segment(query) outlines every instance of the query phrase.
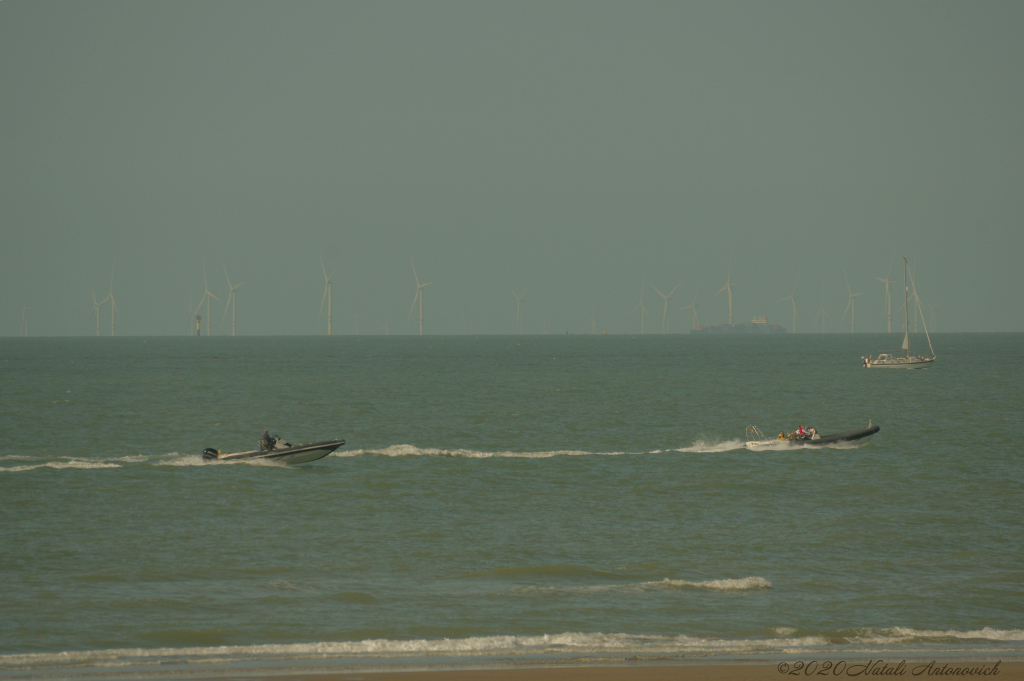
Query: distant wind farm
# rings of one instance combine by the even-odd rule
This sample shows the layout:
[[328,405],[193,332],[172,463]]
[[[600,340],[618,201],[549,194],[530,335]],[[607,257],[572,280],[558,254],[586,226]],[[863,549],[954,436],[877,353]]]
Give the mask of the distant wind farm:
[[[653,331],[662,334],[708,330],[704,323],[724,327],[771,320],[790,333],[903,333],[903,316],[912,319],[910,333],[916,332],[919,323],[934,329],[937,304],[923,300],[917,289],[908,292],[910,315],[893,307],[892,255],[883,275],[853,279],[845,268],[840,279],[826,275],[814,293],[800,287],[804,278],[794,271],[789,288],[774,295],[753,281],[742,287],[732,278],[732,265],[722,268],[726,275],[722,287],[702,297],[702,280],[715,276],[706,270],[689,278],[684,271],[676,272],[679,282],[666,292],[642,273],[638,298],[627,294],[560,300],[558,290],[542,290],[544,286],[533,281],[519,290],[506,286],[504,296],[515,302],[513,334],[576,333],[599,334],[598,318],[602,319],[600,332],[644,335]],[[484,291],[500,297],[500,286],[482,284],[472,290],[457,291],[446,279],[420,281],[414,259],[409,259],[414,289],[406,325],[393,328],[393,308],[375,306],[355,298],[353,285],[346,286],[344,299],[338,300],[352,322],[344,333],[359,335],[361,326],[372,335],[449,335],[509,332],[509,327],[467,328],[467,321],[477,320],[499,304],[496,299],[488,303]],[[253,319],[270,314],[261,304],[258,288],[251,289],[254,271],[247,271],[245,307],[238,307],[238,291],[246,282],[234,283],[224,262],[224,291],[210,283],[205,260],[197,264],[202,277],[200,299],[193,300],[194,285],[190,282],[187,306],[190,321],[187,334],[214,336],[252,335]],[[116,264],[111,266],[106,296],[100,299],[91,285],[78,319],[88,319],[88,330],[69,324],[70,334],[102,336],[102,314],[109,313],[109,333],[112,337],[136,312],[134,305],[125,319],[115,295]],[[314,257],[310,273],[319,265],[321,282],[319,307],[313,302],[309,321],[320,321],[323,334],[334,336],[333,326],[338,267],[328,270],[323,256]],[[29,337],[39,326],[45,307],[39,302],[22,306],[16,335]],[[654,325],[647,305],[651,294],[662,302],[662,318]],[[527,296],[536,290],[543,302],[529,318],[526,314]],[[686,328],[672,331],[672,311],[689,313]],[[684,286],[693,291],[686,306],[673,305],[673,298]],[[883,284],[869,291],[857,290],[855,283],[865,284],[869,279]],[[211,313],[211,301],[224,304],[220,319]],[[438,291],[428,308],[424,295],[427,288]],[[453,305],[458,309],[444,321],[440,310]],[[662,281],[674,273],[658,273]],[[841,310],[835,305],[842,290]],[[737,308],[743,309],[743,317],[737,317]],[[35,317],[30,329],[30,310]],[[899,321],[893,328],[893,313]],[[802,317],[811,321],[798,324]]]

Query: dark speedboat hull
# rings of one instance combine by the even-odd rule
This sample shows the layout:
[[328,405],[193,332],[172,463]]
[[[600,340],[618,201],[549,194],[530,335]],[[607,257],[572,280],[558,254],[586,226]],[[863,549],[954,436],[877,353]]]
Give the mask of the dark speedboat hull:
[[203,453],[204,460],[215,461],[226,461],[260,459],[271,460],[289,464],[300,464],[318,460],[327,456],[345,444],[345,440],[341,439],[276,448],[271,450],[257,450],[232,453],[218,451],[208,447]]
[[850,431],[845,433],[830,435],[824,435],[814,440],[809,439],[796,441],[801,444],[806,445],[820,445],[838,442],[852,441],[864,438],[876,433],[881,429],[877,424],[866,428]]

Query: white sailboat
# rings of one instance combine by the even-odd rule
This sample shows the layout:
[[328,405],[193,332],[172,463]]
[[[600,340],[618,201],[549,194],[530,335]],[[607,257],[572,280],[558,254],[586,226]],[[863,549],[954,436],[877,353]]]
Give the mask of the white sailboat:
[[[863,367],[868,368],[894,368],[911,369],[926,368],[934,362],[936,358],[922,311],[921,318],[932,357],[915,356],[911,355],[909,339],[909,306],[907,280],[908,274],[907,259],[904,255],[905,325],[905,336],[901,348],[907,352],[906,357],[899,357],[888,354],[879,354],[874,360],[869,356],[863,358]],[[914,285],[914,294],[917,310],[921,311],[921,305]],[[913,285],[912,274],[910,280]]]

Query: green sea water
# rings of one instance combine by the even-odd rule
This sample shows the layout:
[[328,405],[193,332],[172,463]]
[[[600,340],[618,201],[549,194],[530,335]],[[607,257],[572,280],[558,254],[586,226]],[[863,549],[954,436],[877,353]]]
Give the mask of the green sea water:
[[[921,371],[864,370],[860,355],[897,351],[902,338],[892,334],[772,336],[546,336],[0,339],[0,677],[153,675],[154,670],[345,669],[547,661],[736,659],[860,655],[1024,659],[1024,462],[1024,334],[936,334],[936,365]],[[201,449],[251,450],[265,427],[293,443],[344,438],[348,444],[328,458],[305,465],[203,462]],[[743,448],[745,426],[756,425],[769,434],[811,424],[825,434],[863,427],[870,420],[882,430],[867,441],[830,448],[756,452]]]

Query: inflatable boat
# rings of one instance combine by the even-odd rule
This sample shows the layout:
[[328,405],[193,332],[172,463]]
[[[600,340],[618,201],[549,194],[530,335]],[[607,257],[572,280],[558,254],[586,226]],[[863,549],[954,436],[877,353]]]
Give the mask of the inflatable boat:
[[803,434],[792,433],[786,434],[781,432],[779,437],[773,438],[768,438],[755,426],[748,426],[745,447],[749,449],[782,449],[796,447],[811,447],[826,446],[838,443],[856,441],[870,436],[878,432],[880,427],[869,422],[867,427],[838,434],[820,435],[816,432],[807,432]]

